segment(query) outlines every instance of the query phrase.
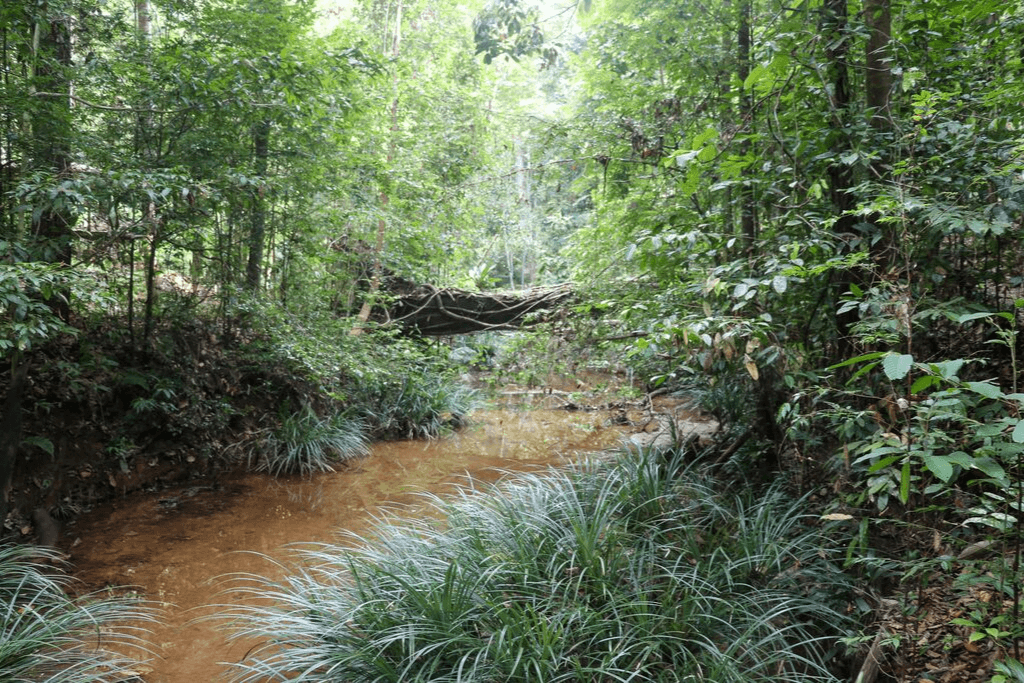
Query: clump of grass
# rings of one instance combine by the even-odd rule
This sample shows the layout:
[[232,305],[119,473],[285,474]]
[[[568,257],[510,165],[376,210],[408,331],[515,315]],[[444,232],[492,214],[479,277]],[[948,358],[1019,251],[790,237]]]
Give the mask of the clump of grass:
[[70,581],[66,575],[52,572],[39,563],[40,559],[57,562],[57,552],[46,549],[14,545],[0,545],[0,681],[45,681],[49,683],[112,683],[131,679],[140,660],[125,656],[126,651],[145,655],[144,629],[139,625],[155,621],[155,612],[138,601],[128,597],[94,594],[72,599],[66,594]]
[[266,471],[275,476],[286,473],[312,474],[318,472],[333,471],[333,465],[368,453],[366,432],[359,420],[339,415],[320,417],[309,405],[284,417],[279,428],[273,431],[263,444],[256,467],[256,471]]
[[453,427],[461,426],[466,416],[479,402],[475,391],[455,381],[439,368],[431,364],[417,365],[411,364],[403,368],[403,375],[397,376],[390,371],[362,377],[359,387],[351,389],[349,399],[360,418],[370,425],[376,436],[384,438],[432,438]]
[[522,475],[486,493],[467,491],[455,499],[431,499],[444,522],[429,516],[382,519],[371,538],[354,538],[356,545],[319,545],[302,551],[303,564],[280,583],[246,575],[232,588],[236,599],[228,609],[235,637],[261,640],[244,661],[233,664],[235,681],[533,681],[704,681],[727,682],[833,681],[827,665],[845,619],[833,602],[846,588],[842,574],[821,556],[827,544],[779,488],[754,498],[726,493],[718,482],[649,453],[634,453],[615,462],[540,475]]

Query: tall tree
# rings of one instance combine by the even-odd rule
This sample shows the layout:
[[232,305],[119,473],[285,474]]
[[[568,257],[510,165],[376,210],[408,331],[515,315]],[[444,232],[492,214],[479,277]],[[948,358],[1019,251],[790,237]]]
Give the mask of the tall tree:
[[[892,88],[891,25],[890,0],[865,0],[864,7],[865,22],[868,33],[865,49],[865,95],[871,126],[881,138],[880,148],[884,150],[892,127],[890,96]],[[880,234],[871,241],[873,261],[883,266],[887,258],[891,264],[895,256],[890,252],[894,247],[894,239],[888,226],[876,220],[874,230]],[[888,155],[882,152],[871,166],[871,171],[877,180],[883,181],[888,177],[887,162]]]
[[[43,1],[34,19],[30,68],[34,71],[33,87],[38,101],[32,113],[31,126],[34,145],[30,164],[33,169],[46,175],[55,186],[67,181],[71,174],[71,140],[73,128],[71,102],[72,39],[71,30],[71,18],[62,8]],[[72,229],[77,219],[74,209],[57,191],[52,199],[33,212],[32,230],[38,239],[41,259],[70,266],[72,257]],[[67,320],[70,312],[69,305],[65,297],[60,297],[54,303],[61,318]]]
[[[352,335],[360,334],[370,315],[377,298],[382,274],[382,263],[387,227],[386,215],[390,199],[390,194],[386,183],[382,183],[379,193],[380,211],[376,227],[371,278],[369,288],[357,317],[357,323],[351,330]],[[403,0],[381,0],[377,13],[384,15],[383,29],[381,33],[381,53],[387,55],[396,66],[401,54],[403,13]],[[393,68],[392,73],[392,96],[388,106],[386,115],[390,121],[387,141],[382,144],[387,148],[385,158],[385,174],[391,165],[394,159],[397,142],[400,99],[400,78],[398,68]]]

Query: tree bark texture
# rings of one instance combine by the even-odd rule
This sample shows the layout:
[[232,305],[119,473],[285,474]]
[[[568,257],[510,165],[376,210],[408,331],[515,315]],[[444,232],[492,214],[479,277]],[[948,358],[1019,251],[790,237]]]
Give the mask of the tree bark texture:
[[[750,0],[741,0],[739,7],[739,20],[737,36],[737,74],[742,90],[740,96],[740,124],[747,137],[753,132],[753,100],[750,90],[745,84],[750,73],[751,57],[751,18],[752,10]],[[741,201],[741,232],[748,254],[752,253],[756,236],[755,199],[751,170],[748,164],[743,170],[740,203]],[[741,145],[744,154],[749,152],[751,144],[748,137]]]
[[[864,13],[868,34],[865,58],[865,102],[871,117],[871,126],[881,137],[891,132],[892,122],[889,105],[892,86],[892,76],[890,56],[891,28],[890,0],[865,0]],[[876,215],[871,222],[882,238],[872,240],[870,247],[872,261],[883,270],[889,267],[892,254],[893,239],[890,228],[878,220]],[[876,181],[888,180],[888,160],[884,154],[871,164],[871,171]],[[881,144],[876,148],[884,150],[887,145]]]
[[[69,178],[71,163],[71,115],[69,71],[72,57],[71,46],[70,19],[64,15],[59,15],[38,26],[39,40],[37,53],[36,82],[39,90],[68,96],[41,98],[32,118],[34,167],[52,172],[55,178]],[[68,205],[55,201],[43,207],[32,225],[36,237],[41,241],[42,259],[70,266],[72,258],[72,229],[77,217]],[[53,298],[53,307],[58,316],[66,322],[69,317],[69,302],[67,295]]]
[[264,245],[266,233],[266,200],[263,194],[262,184],[267,174],[269,153],[270,122],[264,119],[253,127],[254,170],[261,184],[253,198],[248,246],[248,257],[246,267],[246,288],[251,292],[255,293],[259,291],[262,280]]
[[891,126],[889,102],[892,85],[892,75],[890,59],[891,21],[890,0],[865,0],[864,8],[865,20],[869,33],[866,50],[866,78],[865,82],[867,106],[871,113],[871,125],[879,130],[888,130]]
[[[850,135],[852,99],[849,68],[850,34],[848,28],[848,0],[826,0],[823,6],[822,35],[824,41],[830,91],[828,119],[830,127],[832,160],[827,169],[830,201],[835,218],[833,232],[839,241],[847,243],[843,253],[848,253],[848,243],[853,236],[856,218],[853,214],[854,196],[851,191],[854,185],[853,166],[841,160],[843,155],[850,152],[852,147]],[[859,318],[858,308],[854,307],[844,313],[836,313],[835,322],[838,334],[835,352],[836,360],[848,357],[852,349],[851,330]],[[838,310],[838,302],[856,280],[856,275],[847,268],[835,272],[831,287],[836,304],[833,310]]]

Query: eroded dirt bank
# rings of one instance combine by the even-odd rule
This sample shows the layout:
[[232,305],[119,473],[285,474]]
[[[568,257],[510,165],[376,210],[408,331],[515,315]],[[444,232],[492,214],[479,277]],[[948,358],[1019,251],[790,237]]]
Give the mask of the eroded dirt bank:
[[213,611],[207,606],[225,600],[219,595],[227,575],[248,571],[273,578],[284,570],[272,561],[290,562],[288,544],[331,541],[340,528],[363,533],[380,510],[398,507],[415,514],[418,492],[446,493],[472,479],[492,483],[505,472],[546,468],[576,458],[582,453],[616,447],[626,435],[639,429],[651,416],[638,410],[572,411],[545,408],[529,410],[491,410],[475,412],[472,425],[447,438],[429,442],[391,442],[374,445],[372,454],[332,473],[315,477],[274,479],[263,475],[239,474],[197,484],[184,484],[156,492],[142,492],[98,506],[65,529],[61,544],[69,550],[74,573],[88,589],[129,585],[164,608],[163,623],[153,634],[154,658],[139,670],[148,683],[206,683],[226,672],[222,663],[243,659],[251,644],[227,641],[211,622],[195,620]]

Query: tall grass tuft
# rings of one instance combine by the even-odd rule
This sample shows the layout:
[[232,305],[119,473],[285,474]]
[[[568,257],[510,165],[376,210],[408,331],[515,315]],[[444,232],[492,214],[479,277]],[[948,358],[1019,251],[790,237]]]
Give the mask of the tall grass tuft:
[[828,560],[827,545],[795,503],[776,487],[756,496],[736,496],[699,470],[643,452],[623,455],[616,463],[589,463],[574,470],[518,476],[487,492],[468,490],[451,499],[431,498],[443,522],[432,516],[382,519],[370,537],[349,539],[355,546],[321,545],[303,550],[301,566],[279,582],[251,576],[239,577],[228,612],[234,636],[261,640],[246,659],[233,665],[234,681],[476,681],[480,682],[643,681],[786,682],[835,681],[827,665],[846,621],[835,601],[849,588]]
[[113,683],[132,679],[139,661],[124,654],[130,652],[145,655],[145,623],[155,621],[155,612],[136,600],[125,597],[95,594],[73,599],[66,594],[70,581],[66,575],[51,573],[37,561],[41,559],[57,561],[56,552],[45,549],[14,545],[0,545],[0,681],[62,683]]
[[403,365],[403,375],[396,375],[390,371],[374,374],[366,373],[358,387],[349,388],[349,398],[358,416],[369,425],[376,436],[384,438],[430,438],[439,435],[447,428],[460,426],[465,417],[479,402],[475,391],[457,382],[432,363]]
[[318,472],[333,471],[333,464],[368,454],[367,439],[364,428],[359,420],[339,415],[321,418],[308,404],[302,409],[283,418],[280,427],[272,433],[263,445],[256,466],[256,471],[266,471],[275,476],[285,473],[313,474]]

